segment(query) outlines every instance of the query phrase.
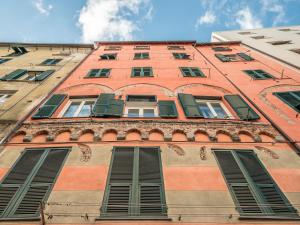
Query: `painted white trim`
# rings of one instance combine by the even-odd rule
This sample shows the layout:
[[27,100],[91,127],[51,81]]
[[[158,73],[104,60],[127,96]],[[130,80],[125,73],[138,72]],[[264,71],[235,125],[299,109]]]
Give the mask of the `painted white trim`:
[[[88,99],[90,98],[86,98],[84,99],[69,99],[69,100],[63,109],[59,114],[58,117],[63,118],[69,118],[78,117],[79,114],[83,107],[86,102],[91,101],[95,102],[97,100],[94,98]],[[80,103],[77,109],[73,115],[72,117],[64,117],[64,115],[67,111],[73,102],[80,102]]]
[[234,119],[234,118],[230,112],[223,103],[222,101],[216,100],[208,100],[196,99],[196,102],[199,103],[206,103],[212,114],[213,114],[214,118],[218,118],[217,114],[214,109],[212,105],[210,104],[212,103],[216,103],[220,104],[220,105],[227,115],[227,118],[223,118],[226,119]]

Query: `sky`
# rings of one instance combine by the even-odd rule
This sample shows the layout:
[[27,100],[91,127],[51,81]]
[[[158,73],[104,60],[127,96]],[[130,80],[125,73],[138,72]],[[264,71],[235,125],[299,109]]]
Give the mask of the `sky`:
[[206,42],[210,41],[211,32],[217,31],[260,28],[278,26],[300,25],[300,0],[0,0],[0,19],[1,23],[0,42],[61,43],[91,43],[95,41],[128,40],[196,40],[200,42]]

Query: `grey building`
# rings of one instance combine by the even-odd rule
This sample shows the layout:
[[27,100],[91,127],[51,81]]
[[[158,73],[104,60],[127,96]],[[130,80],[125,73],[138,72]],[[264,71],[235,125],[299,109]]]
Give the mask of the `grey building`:
[[263,53],[273,57],[298,69],[300,69],[300,26],[289,26],[285,27],[277,27],[257,29],[245,30],[237,30],[229,31],[213,32],[211,38],[211,42],[230,41],[242,41],[242,43],[246,45]]

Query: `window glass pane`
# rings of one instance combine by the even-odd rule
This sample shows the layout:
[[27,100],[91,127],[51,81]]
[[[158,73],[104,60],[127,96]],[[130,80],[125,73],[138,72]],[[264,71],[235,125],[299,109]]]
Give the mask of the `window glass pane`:
[[63,116],[64,117],[74,117],[74,115],[78,108],[80,104],[80,102],[72,102],[71,104]]
[[78,117],[86,117],[90,116],[92,107],[94,103],[93,101],[87,101],[83,106],[78,115]]
[[139,117],[139,109],[129,109],[128,112],[128,117]]
[[198,103],[199,108],[202,113],[205,119],[206,118],[214,118],[214,115],[213,114],[206,103]]
[[211,107],[212,106],[214,110],[217,115],[218,118],[228,118],[228,115],[227,114],[219,103],[211,103]]
[[154,110],[155,109],[143,109],[143,116],[146,117],[155,117]]

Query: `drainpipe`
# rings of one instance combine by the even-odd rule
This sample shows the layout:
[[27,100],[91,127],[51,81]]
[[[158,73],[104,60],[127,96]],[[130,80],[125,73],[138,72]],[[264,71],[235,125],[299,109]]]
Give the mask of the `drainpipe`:
[[[22,119],[18,121],[14,127],[2,140],[0,144],[0,146],[4,145],[4,143],[6,143],[15,132],[16,131],[20,128],[25,120],[37,109],[55,92],[58,87],[70,77],[73,72],[79,68],[82,64],[95,50],[95,48],[94,48],[68,73],[56,86],[52,88],[46,97],[35,107],[28,112]],[[0,153],[2,150],[3,149],[0,149]]]
[[245,98],[262,114],[277,131],[286,139],[287,139],[289,144],[299,157],[300,155],[300,146],[284,131],[262,110],[241,90],[238,86],[234,83],[220,70],[199,50],[197,48],[195,43],[193,46],[199,54],[200,53],[219,73],[223,75],[223,77],[233,85],[242,95]]

